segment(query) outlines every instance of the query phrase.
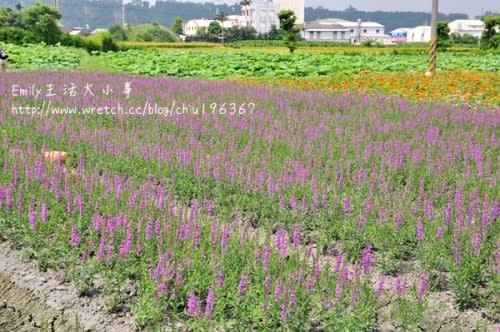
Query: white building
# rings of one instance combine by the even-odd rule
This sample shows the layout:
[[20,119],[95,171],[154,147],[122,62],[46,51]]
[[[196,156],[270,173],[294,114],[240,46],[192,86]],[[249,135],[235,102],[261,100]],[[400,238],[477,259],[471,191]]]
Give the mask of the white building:
[[213,20],[201,19],[196,19],[194,20],[190,20],[185,24],[184,29],[184,35],[187,36],[195,36],[197,35],[197,31],[203,28],[208,29],[209,24],[214,21]]
[[319,21],[304,24],[304,31],[303,35],[304,39],[309,40],[329,41],[342,42],[349,42],[350,34],[349,29],[339,24],[331,22]]
[[485,28],[484,22],[480,20],[456,20],[449,23],[450,33],[457,33],[461,35],[465,35],[465,34],[480,38]]
[[225,28],[235,28],[245,26],[246,19],[244,16],[236,15],[229,15],[225,18],[227,19],[220,25],[223,26]]
[[371,39],[385,44],[392,43],[390,37],[384,34],[384,26],[376,22],[364,22],[360,21],[356,22],[348,21],[340,19],[324,19],[305,24],[303,36],[306,40],[315,40],[332,41],[349,42],[354,44],[358,44],[365,40]]
[[426,43],[430,42],[431,38],[431,26],[419,26],[414,28],[413,28],[407,32],[407,42],[410,43]]
[[243,19],[244,25],[254,27],[257,32],[261,34],[266,33],[270,31],[273,25],[279,28],[279,20],[277,15],[281,7],[275,2],[264,0],[254,0],[250,6],[245,6],[241,11],[245,14]]
[[305,21],[305,0],[275,0],[278,5],[280,6],[280,10],[286,9],[290,9],[291,10],[295,13],[296,17],[297,18],[296,23],[300,25],[303,25]]

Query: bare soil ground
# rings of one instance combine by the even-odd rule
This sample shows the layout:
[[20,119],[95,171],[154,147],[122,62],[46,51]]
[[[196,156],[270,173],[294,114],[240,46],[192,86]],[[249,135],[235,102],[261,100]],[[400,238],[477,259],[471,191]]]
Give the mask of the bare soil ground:
[[53,271],[42,272],[28,260],[22,258],[20,251],[10,248],[9,242],[0,242],[0,331],[5,332],[40,331],[99,331],[122,332],[135,331],[130,314],[108,314],[105,309],[103,296],[98,294],[91,297],[78,297],[75,289],[70,283],[58,281],[57,275]]

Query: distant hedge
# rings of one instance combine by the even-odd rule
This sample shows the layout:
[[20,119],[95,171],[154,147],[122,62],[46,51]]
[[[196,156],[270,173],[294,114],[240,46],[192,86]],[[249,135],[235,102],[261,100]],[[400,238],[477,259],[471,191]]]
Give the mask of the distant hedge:
[[74,47],[86,49],[89,54],[91,54],[94,52],[99,52],[118,51],[119,49],[118,45],[113,40],[110,34],[106,32],[101,32],[94,35],[88,37],[76,36],[72,36],[67,33],[64,34],[61,41],[61,45]]

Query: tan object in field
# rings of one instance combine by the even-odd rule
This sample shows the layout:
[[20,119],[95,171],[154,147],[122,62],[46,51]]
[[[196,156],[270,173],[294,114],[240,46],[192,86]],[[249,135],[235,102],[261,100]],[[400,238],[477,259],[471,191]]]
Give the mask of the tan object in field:
[[44,160],[47,161],[51,162],[58,161],[65,162],[68,158],[68,153],[63,151],[46,151],[48,152],[44,152]]

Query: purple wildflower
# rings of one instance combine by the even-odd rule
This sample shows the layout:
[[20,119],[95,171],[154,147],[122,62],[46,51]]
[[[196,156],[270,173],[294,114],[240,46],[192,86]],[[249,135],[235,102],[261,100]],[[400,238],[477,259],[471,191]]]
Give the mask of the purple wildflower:
[[281,278],[279,278],[276,282],[275,292],[274,293],[275,297],[277,300],[281,299],[283,294],[284,288],[284,284]]
[[217,286],[218,288],[222,288],[224,285],[224,273],[220,271],[217,274]]
[[284,324],[287,318],[287,303],[285,302],[281,304],[281,320],[282,324]]
[[163,284],[158,284],[155,289],[154,294],[154,299],[155,303],[158,303],[158,300],[160,296],[166,293],[167,287],[166,285],[162,283]]
[[79,235],[76,227],[74,227],[72,228],[71,239],[71,245],[72,247],[76,247],[80,245],[81,239]]
[[340,301],[342,297],[342,291],[343,293],[342,285],[341,283],[337,283],[335,292],[335,296],[337,301]]
[[265,286],[265,295],[270,294],[271,290],[271,276],[268,274],[266,274],[264,288]]
[[225,251],[227,247],[230,234],[230,226],[229,224],[225,224],[223,228],[223,232],[221,238],[221,248],[223,252]]
[[398,231],[399,232],[401,228],[402,217],[402,213],[400,212],[396,215],[395,222],[395,227],[396,231]]
[[247,287],[248,277],[246,274],[243,274],[240,279],[238,287],[238,297],[239,297],[243,296],[245,292]]
[[481,240],[481,233],[478,232],[474,234],[473,239],[473,250],[474,256],[478,257],[480,252]]
[[47,205],[44,201],[41,206],[41,215],[42,221],[46,223],[48,220],[49,212],[48,210]]
[[334,273],[338,273],[342,264],[343,260],[343,256],[344,254],[342,249],[341,249],[337,256],[336,261],[336,263],[333,271]]
[[295,224],[294,228],[293,237],[293,245],[296,250],[300,245],[300,228],[299,224]]
[[363,250],[362,265],[363,271],[364,273],[368,273],[370,269],[371,265],[371,260],[373,255],[372,250],[372,245],[370,244],[369,243],[368,247]]
[[378,284],[377,285],[375,293],[376,297],[380,297],[382,291],[384,287],[385,280],[385,276],[382,276]]
[[343,210],[345,214],[349,214],[351,206],[350,201],[350,196],[346,196],[344,200]]
[[188,305],[187,303],[188,309],[188,315],[192,317],[196,316],[198,315],[199,307],[199,301],[197,297],[194,292],[191,292],[188,298]]
[[417,227],[417,238],[420,243],[424,240],[424,228],[423,224],[421,220],[418,220]]
[[35,208],[35,204],[33,199],[31,199],[29,210],[29,221],[31,229],[34,231],[36,230],[36,224],[37,224]]
[[439,226],[437,230],[437,234],[436,236],[439,241],[441,241],[443,237],[443,227],[441,226]]
[[212,315],[214,304],[215,293],[213,289],[213,287],[210,287],[208,291],[207,296],[205,310],[205,317],[208,319],[210,319]]
[[428,278],[429,276],[427,272],[426,272],[424,273],[423,273],[420,279],[418,289],[418,297],[422,299],[425,294],[427,287]]
[[362,213],[359,218],[359,219],[357,227],[358,234],[362,234],[365,222],[366,222],[366,218]]
[[457,267],[460,267],[461,265],[461,251],[459,247],[458,248],[458,244],[455,248],[455,254],[454,259],[455,257],[455,263]]
[[283,260],[287,253],[288,245],[288,234],[284,229],[280,229],[277,233],[276,238],[276,246],[278,250],[280,258],[280,260]]

